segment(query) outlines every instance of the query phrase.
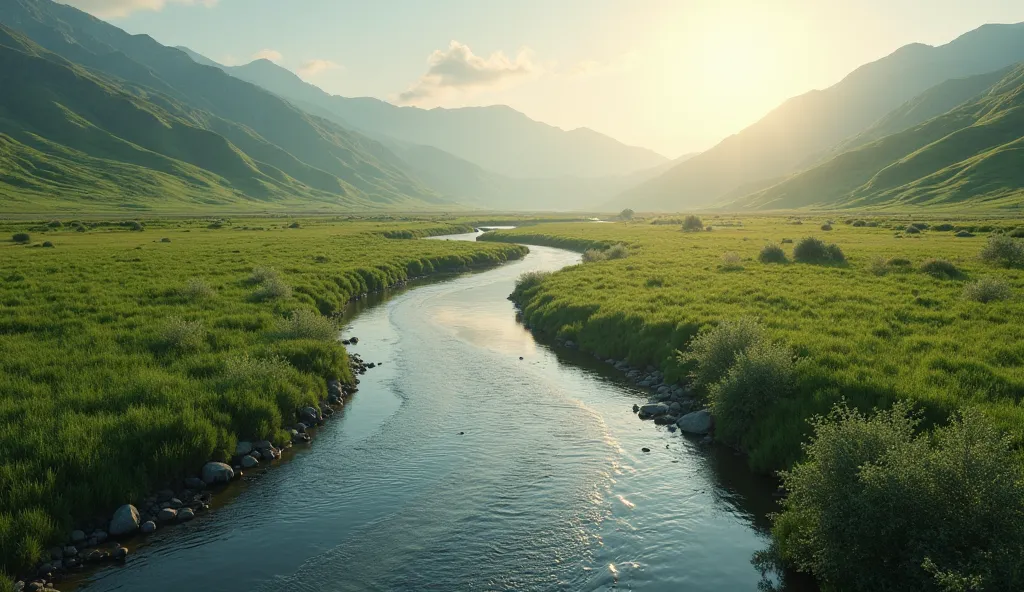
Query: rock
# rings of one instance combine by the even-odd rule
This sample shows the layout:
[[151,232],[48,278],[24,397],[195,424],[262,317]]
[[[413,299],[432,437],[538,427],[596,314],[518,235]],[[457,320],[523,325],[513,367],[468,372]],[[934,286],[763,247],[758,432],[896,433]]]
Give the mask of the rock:
[[640,450],[645,453],[649,453],[650,451],[651,450],[647,447],[644,447]]
[[100,561],[103,559],[103,552],[97,549],[89,549],[82,554],[81,558],[83,561],[92,563]]
[[632,410],[634,413],[638,413],[640,409],[640,407],[638,404],[634,404],[632,408]]
[[242,464],[243,468],[253,468],[259,465],[259,461],[254,457],[250,455],[242,456]]
[[669,412],[678,415],[682,410],[682,406],[679,402],[674,402],[669,405]]
[[254,448],[252,443],[243,441],[237,443],[234,454],[236,456],[243,456],[249,454]]
[[647,380],[643,380],[643,381],[638,382],[638,386],[642,387],[643,388],[648,388],[652,386],[651,382]]
[[157,524],[153,521],[147,521],[141,525],[141,529],[140,529],[143,534],[151,534],[157,530]]
[[273,448],[273,444],[268,440],[263,440],[254,443],[253,448],[257,450],[264,450]]
[[170,508],[165,508],[159,512],[157,517],[160,522],[167,522],[175,520],[177,516],[177,510]]
[[124,547],[119,546],[113,550],[112,554],[112,558],[116,560],[124,560],[128,555],[128,549]]
[[672,424],[674,425],[669,425],[668,428],[667,428],[670,433],[674,433],[678,429],[676,425]]
[[127,504],[120,507],[114,514],[111,520],[108,530],[111,536],[121,536],[135,532],[139,528],[140,520],[140,516],[136,507],[130,504]]
[[350,340],[349,340],[352,345],[355,345],[359,343],[359,338],[357,337],[351,337]]
[[571,349],[577,348],[576,347],[576,343],[568,339],[565,343],[565,347]]
[[[248,456],[250,456],[256,459],[257,460],[262,460],[264,457],[261,451],[257,450],[254,450],[250,452]],[[244,460],[244,456],[243,459]]]
[[169,507],[176,510],[181,508],[184,505],[180,499],[176,498],[172,498],[169,502]]
[[605,363],[609,365],[613,365],[617,362],[613,359],[610,358],[605,360]]
[[78,530],[74,530],[71,534],[70,538],[72,543],[78,543],[82,542],[86,540],[87,536],[84,531]]
[[175,495],[173,491],[169,489],[165,489],[157,492],[157,501],[161,502],[165,502],[170,500]]
[[202,479],[207,485],[211,485],[219,483],[228,483],[234,476],[234,472],[230,466],[226,464],[218,462],[209,462],[202,468]]
[[195,515],[193,510],[189,508],[184,508],[178,512],[177,518],[179,522],[185,522],[194,519]]
[[92,538],[95,538],[98,544],[105,542],[108,538],[108,533],[100,529],[96,529],[92,534]]
[[51,547],[49,550],[49,555],[51,559],[59,559],[63,557],[63,551],[61,547]]
[[330,406],[326,405],[322,405],[320,409],[321,413],[326,416],[330,416],[334,414],[334,411]]
[[200,490],[204,489],[206,485],[204,481],[196,477],[189,477],[184,480],[184,484],[188,489],[195,490]]
[[678,420],[680,416],[668,414],[655,417],[654,420],[655,424],[660,425],[664,425],[675,424]]
[[669,407],[663,403],[649,403],[640,407],[638,414],[642,420],[644,419],[656,417],[667,414],[669,411]]
[[78,549],[74,546],[65,546],[62,552],[64,557],[73,557],[78,555]]
[[708,410],[700,410],[686,415],[679,419],[677,425],[681,431],[693,434],[701,435],[705,435],[709,433],[713,424],[713,420],[711,414]]
[[294,431],[299,434],[304,434],[308,428],[309,427],[305,424],[300,422],[301,423],[296,424],[295,430]]
[[313,407],[306,407],[301,410],[299,415],[301,422],[308,426],[318,424],[320,420],[320,413]]

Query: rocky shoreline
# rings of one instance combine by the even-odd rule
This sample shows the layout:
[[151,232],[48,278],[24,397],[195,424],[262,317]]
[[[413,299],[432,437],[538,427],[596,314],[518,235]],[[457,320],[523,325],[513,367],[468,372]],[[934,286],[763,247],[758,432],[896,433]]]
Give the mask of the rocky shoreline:
[[[335,378],[327,382],[328,396],[316,406],[309,406],[296,411],[294,424],[287,428],[291,439],[282,442],[260,441],[239,441],[229,463],[210,460],[194,474],[172,482],[135,505],[130,503],[120,506],[111,516],[82,521],[63,544],[49,548],[49,559],[38,565],[34,571],[15,581],[14,592],[52,592],[56,583],[106,563],[124,561],[129,557],[129,550],[126,544],[164,528],[189,522],[208,510],[215,494],[220,492],[231,482],[245,478],[245,470],[268,467],[281,458],[283,452],[297,444],[311,442],[311,432],[341,410],[358,389],[359,378],[355,378],[353,384],[346,384]],[[349,363],[353,376],[363,375],[378,364],[364,362],[358,354],[349,353]],[[355,345],[360,341],[355,337],[342,341],[346,345]]]

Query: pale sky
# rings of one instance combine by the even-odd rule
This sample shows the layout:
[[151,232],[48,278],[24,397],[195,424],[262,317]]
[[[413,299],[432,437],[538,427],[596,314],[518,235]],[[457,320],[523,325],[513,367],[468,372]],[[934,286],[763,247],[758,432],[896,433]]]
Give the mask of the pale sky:
[[588,127],[634,145],[649,147],[669,157],[705,149],[760,118],[788,97],[833,84],[861,64],[877,59],[912,41],[937,45],[988,22],[1024,22],[1024,0],[113,0],[111,0],[62,0],[106,19],[131,33],[147,33],[166,45],[184,45],[222,63],[241,64],[259,56],[273,59],[329,92],[349,96],[369,96],[426,107],[507,104],[540,121],[568,129]]

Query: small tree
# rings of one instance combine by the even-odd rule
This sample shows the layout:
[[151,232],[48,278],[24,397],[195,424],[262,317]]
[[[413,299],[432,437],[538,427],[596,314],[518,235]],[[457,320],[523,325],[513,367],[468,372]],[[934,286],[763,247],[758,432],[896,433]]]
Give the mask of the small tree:
[[632,220],[635,214],[634,210],[627,208],[619,212],[618,219],[625,221]]
[[695,215],[687,215],[684,219],[682,225],[682,230],[685,232],[698,232],[703,230],[704,226],[702,220]]
[[763,247],[759,255],[759,260],[763,263],[787,263],[787,258],[785,252],[779,245],[773,244],[768,244]]
[[13,242],[21,244],[26,244],[30,242],[32,237],[27,233],[15,233],[12,238]]

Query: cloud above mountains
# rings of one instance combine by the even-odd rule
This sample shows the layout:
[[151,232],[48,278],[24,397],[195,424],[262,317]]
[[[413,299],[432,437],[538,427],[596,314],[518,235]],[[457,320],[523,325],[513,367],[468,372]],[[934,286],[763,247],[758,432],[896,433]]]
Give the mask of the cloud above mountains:
[[154,11],[159,11],[170,4],[195,5],[209,7],[216,5],[218,0],[57,0],[63,3],[87,12],[101,18],[115,18],[127,16],[134,12],[145,10]]
[[503,86],[517,79],[523,79],[539,72],[540,67],[533,62],[531,50],[523,49],[513,60],[500,50],[487,57],[475,55],[468,45],[452,40],[446,50],[435,50],[428,58],[428,71],[397,97],[400,103],[413,104],[435,102],[449,95],[496,88]]

